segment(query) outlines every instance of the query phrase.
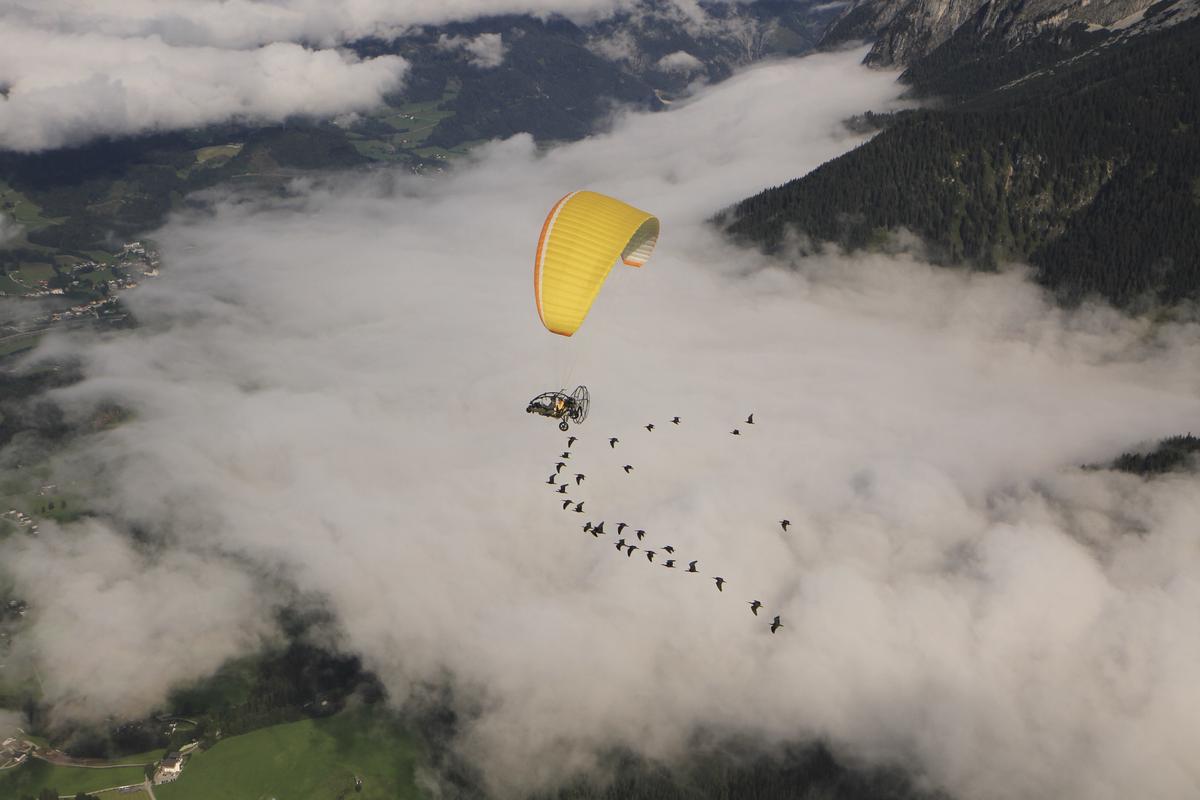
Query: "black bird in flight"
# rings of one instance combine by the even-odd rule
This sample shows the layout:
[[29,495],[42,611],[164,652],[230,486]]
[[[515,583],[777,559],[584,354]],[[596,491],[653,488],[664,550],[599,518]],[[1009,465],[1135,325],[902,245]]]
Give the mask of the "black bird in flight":
[[714,577],[714,580],[719,591],[723,591],[723,586],[726,581],[723,577]]
[[604,521],[602,521],[593,529],[602,534],[604,533]]
[[646,532],[641,529],[635,530],[635,532],[639,541],[643,540]]
[[762,603],[758,600],[754,600],[749,602],[752,612],[757,617],[758,609],[762,607]]
[[615,448],[615,444],[619,442],[619,439],[616,437],[611,437],[609,440],[610,448],[616,449]]
[[569,459],[570,457],[570,452],[568,451],[564,451],[560,456],[560,458],[565,459]]
[[664,562],[663,566],[667,568],[675,568],[675,559],[669,559]]
[[585,501],[581,501],[575,506],[574,511],[577,513],[583,513],[583,506]]
[[740,436],[740,430],[735,428],[730,432],[731,434],[736,436]]
[[621,538],[616,542],[615,546],[618,551],[621,551],[626,545],[625,539]]
[[746,424],[754,424],[754,420],[753,419],[754,415],[755,414],[751,413],[746,420]]
[[575,475],[575,479],[577,486],[584,480],[586,476],[584,474],[580,473]]
[[781,528],[786,532],[788,528],[791,523],[790,520],[784,519],[780,521]]
[[620,522],[616,525],[618,525],[618,531],[617,529],[618,534],[622,533],[624,528],[627,527],[627,523],[621,522]]
[[690,573],[698,573],[697,566],[698,561],[694,560],[689,562],[689,567],[686,571]]
[[590,532],[594,538],[597,538],[605,533],[599,528],[593,528]]
[[679,416],[674,416],[671,421],[674,425],[679,425],[681,420]]
[[572,501],[569,498],[564,500],[562,505],[562,509],[565,510],[569,507]]
[[555,468],[556,466],[556,475],[561,472],[561,468],[565,467],[565,462],[560,461],[556,463]]
[[553,474],[548,477],[547,484],[552,485],[556,485],[556,474]]
[[592,524],[590,521],[586,521],[582,527],[583,532],[590,532],[592,529]]
[[778,630],[778,628],[783,627],[783,625],[780,620],[780,616],[776,615],[773,620],[770,627],[773,634]]
[[651,550],[645,550],[644,552],[647,557],[648,561],[652,563],[653,562],[653,558],[657,551]]
[[647,431],[651,432],[655,429],[653,428],[655,427],[653,423],[650,423],[643,427],[645,427]]
[[638,550],[638,547],[634,545],[628,545],[626,552],[627,557],[631,556],[634,550]]
[[574,436],[570,436],[568,440],[568,448],[569,448],[577,441],[577,437]]
[[557,493],[561,493],[565,494],[567,490],[568,485],[564,483],[564,484],[560,485],[557,491]]
[[672,554],[675,552],[675,548],[672,547],[674,546],[667,545],[662,548],[666,553]]
[[633,470],[633,466],[627,464],[622,467],[624,471],[628,474]]

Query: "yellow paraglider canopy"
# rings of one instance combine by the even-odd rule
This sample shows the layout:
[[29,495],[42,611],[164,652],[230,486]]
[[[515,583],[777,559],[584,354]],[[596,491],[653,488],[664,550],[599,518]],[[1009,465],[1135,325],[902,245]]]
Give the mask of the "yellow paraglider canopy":
[[567,195],[556,203],[546,218],[538,243],[534,268],[535,298],[540,319],[549,331],[569,337],[580,327],[601,287],[618,258],[629,266],[641,267],[649,257],[655,246],[659,232],[659,220],[652,215],[609,196],[589,191],[577,191]]

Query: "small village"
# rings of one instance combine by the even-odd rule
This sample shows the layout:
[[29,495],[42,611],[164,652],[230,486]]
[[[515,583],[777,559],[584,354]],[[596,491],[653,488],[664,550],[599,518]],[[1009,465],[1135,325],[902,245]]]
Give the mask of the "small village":
[[[199,742],[194,741],[184,745],[178,750],[168,751],[157,761],[146,763],[131,763],[127,761],[107,762],[95,759],[82,759],[74,758],[58,750],[40,745],[27,739],[9,736],[0,742],[0,772],[18,767],[32,759],[39,759],[60,768],[73,768],[99,770],[121,770],[134,767],[142,769],[144,777],[143,781],[118,784],[89,792],[106,796],[144,792],[154,799],[153,787],[178,780],[182,774],[189,755],[199,747]],[[65,800],[76,797],[76,794],[60,795]],[[168,727],[173,728],[173,723],[168,723]]]
[[8,297],[37,306],[32,315],[22,316],[17,309],[8,309],[14,315],[0,322],[0,354],[30,346],[40,336],[61,325],[75,326],[91,321],[122,325],[129,317],[119,301],[120,295],[159,275],[160,257],[153,247],[141,241],[126,242],[108,265],[88,259],[52,271],[48,265],[33,265],[42,269],[35,271],[31,266],[33,277],[20,270],[7,272],[3,277],[8,289],[0,288],[0,297]]

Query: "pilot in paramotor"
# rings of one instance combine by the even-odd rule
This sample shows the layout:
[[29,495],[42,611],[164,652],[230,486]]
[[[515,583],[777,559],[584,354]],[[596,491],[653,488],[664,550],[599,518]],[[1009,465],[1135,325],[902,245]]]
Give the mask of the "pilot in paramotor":
[[589,409],[590,397],[587,388],[581,384],[569,395],[564,392],[546,392],[534,398],[527,407],[527,413],[533,413],[559,420],[559,429],[566,432],[569,428],[569,421],[579,424],[585,420]]
[[[619,260],[630,267],[641,267],[653,252],[659,233],[659,220],[654,216],[614,198],[591,191],[575,191],[563,197],[550,209],[539,236],[534,263],[534,286],[536,307],[541,321],[549,332],[566,337],[572,336],[583,322],[614,264]],[[560,420],[560,430],[568,430],[568,420],[580,423],[586,418],[589,400],[586,387],[580,386],[569,396],[563,391],[542,393],[528,404],[527,411]]]

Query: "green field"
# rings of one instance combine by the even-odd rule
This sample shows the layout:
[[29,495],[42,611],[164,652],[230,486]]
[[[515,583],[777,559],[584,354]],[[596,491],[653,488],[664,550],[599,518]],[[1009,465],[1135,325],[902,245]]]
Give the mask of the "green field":
[[[421,797],[413,780],[420,750],[416,742],[393,724],[364,710],[321,719],[311,719],[269,727],[220,741],[212,749],[191,756],[177,782],[156,787],[155,793],[159,800],[264,800],[268,798],[345,798],[349,800],[392,800]],[[362,791],[355,792],[355,776],[363,779]]]
[[[4,341],[0,341],[0,357],[10,355],[28,350],[34,347],[41,339],[43,333],[32,333],[25,335],[13,335],[4,339]],[[1,285],[0,289],[4,289]]]
[[201,148],[195,151],[196,162],[200,164],[213,160],[221,162],[227,161],[238,154],[243,148],[243,143],[232,143],[206,147]]
[[102,793],[97,795],[101,800],[149,800],[150,796],[143,790],[139,790],[135,792],[121,793],[115,791]]
[[466,144],[448,151],[437,148],[425,148],[424,142],[443,119],[454,116],[454,112],[442,107],[457,96],[459,89],[457,82],[449,81],[441,99],[389,106],[373,116],[384,123],[395,132],[390,134],[377,132],[370,134],[347,133],[347,138],[360,154],[370,159],[382,161],[404,160],[409,153],[416,153],[425,158],[431,157],[430,152],[445,156],[460,155],[466,152]]
[[42,216],[40,207],[31,201],[27,197],[4,182],[0,180],[0,211],[9,215],[19,223],[29,229],[34,229],[43,226],[52,220]]
[[[36,795],[44,788],[55,788],[60,795],[73,795],[81,791],[92,792],[102,789],[141,782],[144,778],[143,767],[138,766],[101,769],[55,766],[36,759],[30,759],[27,763],[17,768],[0,773],[0,796],[6,800],[18,798],[24,795]],[[150,754],[129,757],[131,761],[139,761],[148,758],[156,759],[162,755],[160,751]]]

